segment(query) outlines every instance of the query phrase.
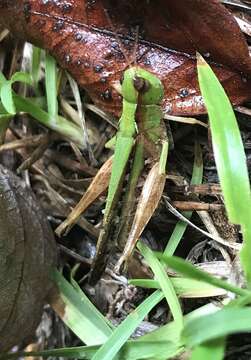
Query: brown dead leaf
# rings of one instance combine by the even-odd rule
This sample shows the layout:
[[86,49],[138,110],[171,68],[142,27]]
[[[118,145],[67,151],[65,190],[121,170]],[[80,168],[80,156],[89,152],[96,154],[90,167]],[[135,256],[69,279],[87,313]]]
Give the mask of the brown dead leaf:
[[130,257],[139,238],[152,216],[158,205],[164,189],[166,178],[166,174],[160,172],[160,163],[158,162],[154,164],[149,173],[144,184],[141,195],[139,199],[134,219],[123,253],[115,267],[115,272],[119,272],[122,266]]
[[81,199],[68,216],[66,220],[59,225],[55,231],[55,232],[60,237],[67,228],[71,228],[77,221],[80,216],[103,192],[107,190],[109,183],[111,173],[112,165],[112,161],[113,157],[110,157],[103,165],[99,170],[87,190],[84,194]]
[[[94,1],[80,0],[45,1],[39,0],[2,0],[0,6],[0,22],[11,30],[15,35],[49,50],[56,58],[62,67],[69,71],[82,87],[86,89],[95,103],[108,112],[119,115],[121,108],[121,99],[113,86],[128,65],[117,39],[119,35],[123,48],[129,57],[133,61],[133,50],[135,46],[135,30],[138,26],[140,38],[136,53],[137,64],[158,75],[165,86],[163,109],[165,113],[177,115],[189,115],[203,113],[205,109],[198,88],[196,69],[194,57],[195,51],[199,51],[211,61],[221,63],[227,67],[213,66],[217,74],[234,104],[239,104],[251,98],[250,81],[239,73],[249,76],[251,72],[251,64],[245,39],[231,13],[217,0],[182,0],[175,2],[170,0],[140,1],[133,0],[127,1],[98,0]],[[118,36],[114,35],[111,22],[116,30]],[[110,14],[111,23],[107,18],[106,11]]]

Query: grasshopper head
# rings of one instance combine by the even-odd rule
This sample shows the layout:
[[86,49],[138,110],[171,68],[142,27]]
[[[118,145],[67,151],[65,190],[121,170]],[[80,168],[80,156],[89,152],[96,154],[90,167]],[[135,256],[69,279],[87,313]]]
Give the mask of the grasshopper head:
[[141,97],[141,103],[144,105],[159,104],[163,97],[164,90],[161,81],[153,74],[140,67],[133,67],[126,70],[123,77],[122,82],[122,96],[129,102],[133,103],[137,103],[139,94]]

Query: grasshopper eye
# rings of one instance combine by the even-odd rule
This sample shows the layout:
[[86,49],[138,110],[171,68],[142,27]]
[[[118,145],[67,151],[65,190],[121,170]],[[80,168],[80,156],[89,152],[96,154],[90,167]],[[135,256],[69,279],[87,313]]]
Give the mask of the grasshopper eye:
[[150,87],[150,82],[142,77],[140,77],[136,76],[133,81],[134,85],[134,88],[140,93],[144,93],[148,91]]

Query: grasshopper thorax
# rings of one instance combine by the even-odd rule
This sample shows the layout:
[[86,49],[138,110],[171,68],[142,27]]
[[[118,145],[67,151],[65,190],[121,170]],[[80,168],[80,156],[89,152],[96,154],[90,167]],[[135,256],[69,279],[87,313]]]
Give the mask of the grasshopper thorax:
[[153,74],[142,68],[138,67],[131,67],[124,72],[122,82],[122,95],[128,102],[133,103],[137,103],[139,95],[141,99],[141,104],[145,105],[158,104],[160,103],[163,97],[163,93],[164,91],[163,86],[160,80]]

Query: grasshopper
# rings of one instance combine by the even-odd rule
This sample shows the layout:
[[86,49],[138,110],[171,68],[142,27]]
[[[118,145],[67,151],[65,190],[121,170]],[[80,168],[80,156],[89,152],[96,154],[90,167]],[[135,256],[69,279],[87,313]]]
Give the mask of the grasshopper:
[[[61,233],[66,227],[73,224],[81,213],[108,187],[108,192],[101,231],[98,239],[96,255],[92,264],[90,278],[90,283],[96,283],[105,269],[112,245],[114,222],[118,208],[118,202],[123,189],[127,169],[130,167],[130,174],[123,202],[118,229],[116,234],[117,244],[120,248],[124,247],[123,253],[114,269],[118,271],[131,255],[137,241],[156,208],[162,194],[165,182],[165,172],[168,149],[168,142],[164,125],[162,121],[163,116],[160,104],[163,97],[163,86],[160,80],[156,76],[144,69],[134,65],[124,72],[120,91],[123,98],[123,108],[119,123],[119,128],[115,140],[115,150],[113,158],[108,160],[101,168],[90,185],[80,202],[64,223],[57,229],[57,233]],[[134,216],[131,210],[136,197],[135,192],[141,172],[144,168],[145,158],[151,159],[154,164],[147,177]],[[132,162],[128,160],[134,155]]]

